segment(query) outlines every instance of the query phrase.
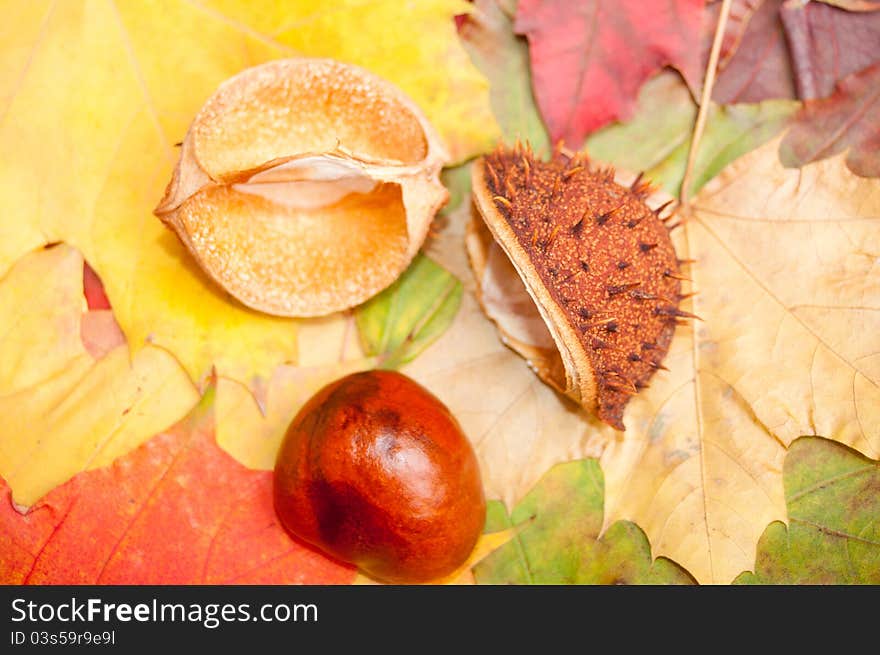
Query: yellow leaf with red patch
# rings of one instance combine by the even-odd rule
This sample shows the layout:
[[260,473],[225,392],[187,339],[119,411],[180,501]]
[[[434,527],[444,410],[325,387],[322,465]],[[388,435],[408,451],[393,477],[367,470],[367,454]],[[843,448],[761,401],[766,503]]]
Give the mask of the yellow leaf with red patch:
[[9,317],[0,340],[0,413],[5,417],[0,426],[0,474],[11,488],[15,503],[29,507],[54,487],[79,472],[104,466],[184,416],[199,398],[195,388],[177,361],[161,348],[146,346],[132,357],[126,344],[117,345],[101,356],[92,356],[81,339],[81,324],[85,303],[82,290],[82,256],[69,246],[62,245],[36,252],[20,260],[0,281],[0,303]]

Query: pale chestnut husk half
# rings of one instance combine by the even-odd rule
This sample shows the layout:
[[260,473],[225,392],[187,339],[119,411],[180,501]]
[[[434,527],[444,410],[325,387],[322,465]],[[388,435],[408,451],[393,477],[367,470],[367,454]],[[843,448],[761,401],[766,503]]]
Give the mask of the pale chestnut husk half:
[[438,176],[449,156],[440,138],[415,103],[393,84],[359,67],[329,59],[293,58],[269,62],[246,70],[224,82],[196,115],[183,141],[179,161],[155,214],[174,231],[200,266],[218,284],[245,305],[269,314],[304,317],[324,315],[360,304],[391,284],[406,268],[426,238],[432,218],[449,197]]
[[472,165],[473,203],[476,211],[467,231],[466,245],[477,283],[477,298],[488,317],[495,322],[503,342],[523,357],[541,379],[618,430],[624,430],[623,414],[629,399],[647,387],[652,376],[661,368],[677,323],[694,316],[679,309],[679,303],[689,295],[681,293],[681,265],[668,232],[675,227],[673,212],[666,211],[672,199],[654,190],[640,178],[604,168],[581,154],[558,149],[546,160],[535,158],[529,150],[518,145],[511,149],[502,146]]

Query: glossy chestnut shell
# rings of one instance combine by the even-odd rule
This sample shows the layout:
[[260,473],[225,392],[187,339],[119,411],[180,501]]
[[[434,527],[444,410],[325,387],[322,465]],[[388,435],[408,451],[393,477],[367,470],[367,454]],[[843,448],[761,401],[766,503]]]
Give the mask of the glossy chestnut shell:
[[311,398],[292,421],[278,455],[275,470],[274,498],[276,510],[285,528],[299,538],[341,560],[355,564],[371,577],[387,582],[406,583],[430,581],[452,573],[467,560],[483,528],[486,508],[478,464],[472,447],[448,408],[435,396],[413,380],[397,372],[377,370],[351,374],[328,385]]

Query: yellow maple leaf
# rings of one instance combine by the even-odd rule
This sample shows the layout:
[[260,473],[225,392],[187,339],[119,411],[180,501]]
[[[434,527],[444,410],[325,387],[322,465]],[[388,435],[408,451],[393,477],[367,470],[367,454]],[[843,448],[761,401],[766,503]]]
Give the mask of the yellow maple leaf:
[[106,465],[183,417],[199,399],[188,376],[173,357],[159,347],[147,346],[130,359],[128,346],[119,344],[103,357],[95,358],[87,352],[80,338],[83,305],[81,254],[69,246],[62,245],[36,252],[20,260],[0,281],[0,304],[4,309],[4,324],[0,342],[0,425],[0,475],[11,487],[15,503],[29,507],[47,492],[79,472]]
[[294,55],[330,56],[364,66],[398,84],[420,105],[444,137],[454,157],[460,159],[484,149],[498,133],[488,105],[488,84],[472,66],[456,39],[452,15],[467,10],[467,3],[435,0],[417,3],[340,1],[335,3],[171,0],[153,3],[117,3],[110,0],[21,3],[13,0],[0,5],[5,18],[0,49],[0,146],[4,153],[0,169],[0,275],[26,253],[48,242],[64,241],[78,248],[101,276],[119,322],[134,352],[150,342],[172,351],[195,381],[215,367],[220,374],[251,384],[282,362],[296,360],[296,321],[265,316],[241,306],[207,280],[172,233],[152,215],[176,159],[174,143],[182,139],[196,111],[220,82],[245,68],[270,59]]

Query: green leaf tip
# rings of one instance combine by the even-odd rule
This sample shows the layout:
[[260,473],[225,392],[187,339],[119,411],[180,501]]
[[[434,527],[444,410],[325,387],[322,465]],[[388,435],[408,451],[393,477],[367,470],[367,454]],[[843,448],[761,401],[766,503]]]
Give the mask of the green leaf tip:
[[355,309],[354,314],[364,353],[368,356],[377,357],[379,368],[396,368],[412,360],[443,334],[452,323],[461,304],[463,288],[461,282],[453,275],[420,252],[409,267],[394,284],[364,304]]
[[836,441],[810,436],[794,440],[787,453],[783,469],[785,493],[788,512],[788,524],[776,520],[766,528],[757,545],[754,571],[741,573],[734,582],[738,584],[880,584],[880,463]]
[[475,580],[482,584],[694,584],[694,578],[671,560],[663,558],[652,559],[650,545],[644,532],[635,524],[627,521],[617,521],[603,533],[604,477],[597,460],[587,459],[557,464],[547,472],[509,515],[502,502],[490,502],[487,508],[487,531],[522,525],[518,536],[474,567]]

